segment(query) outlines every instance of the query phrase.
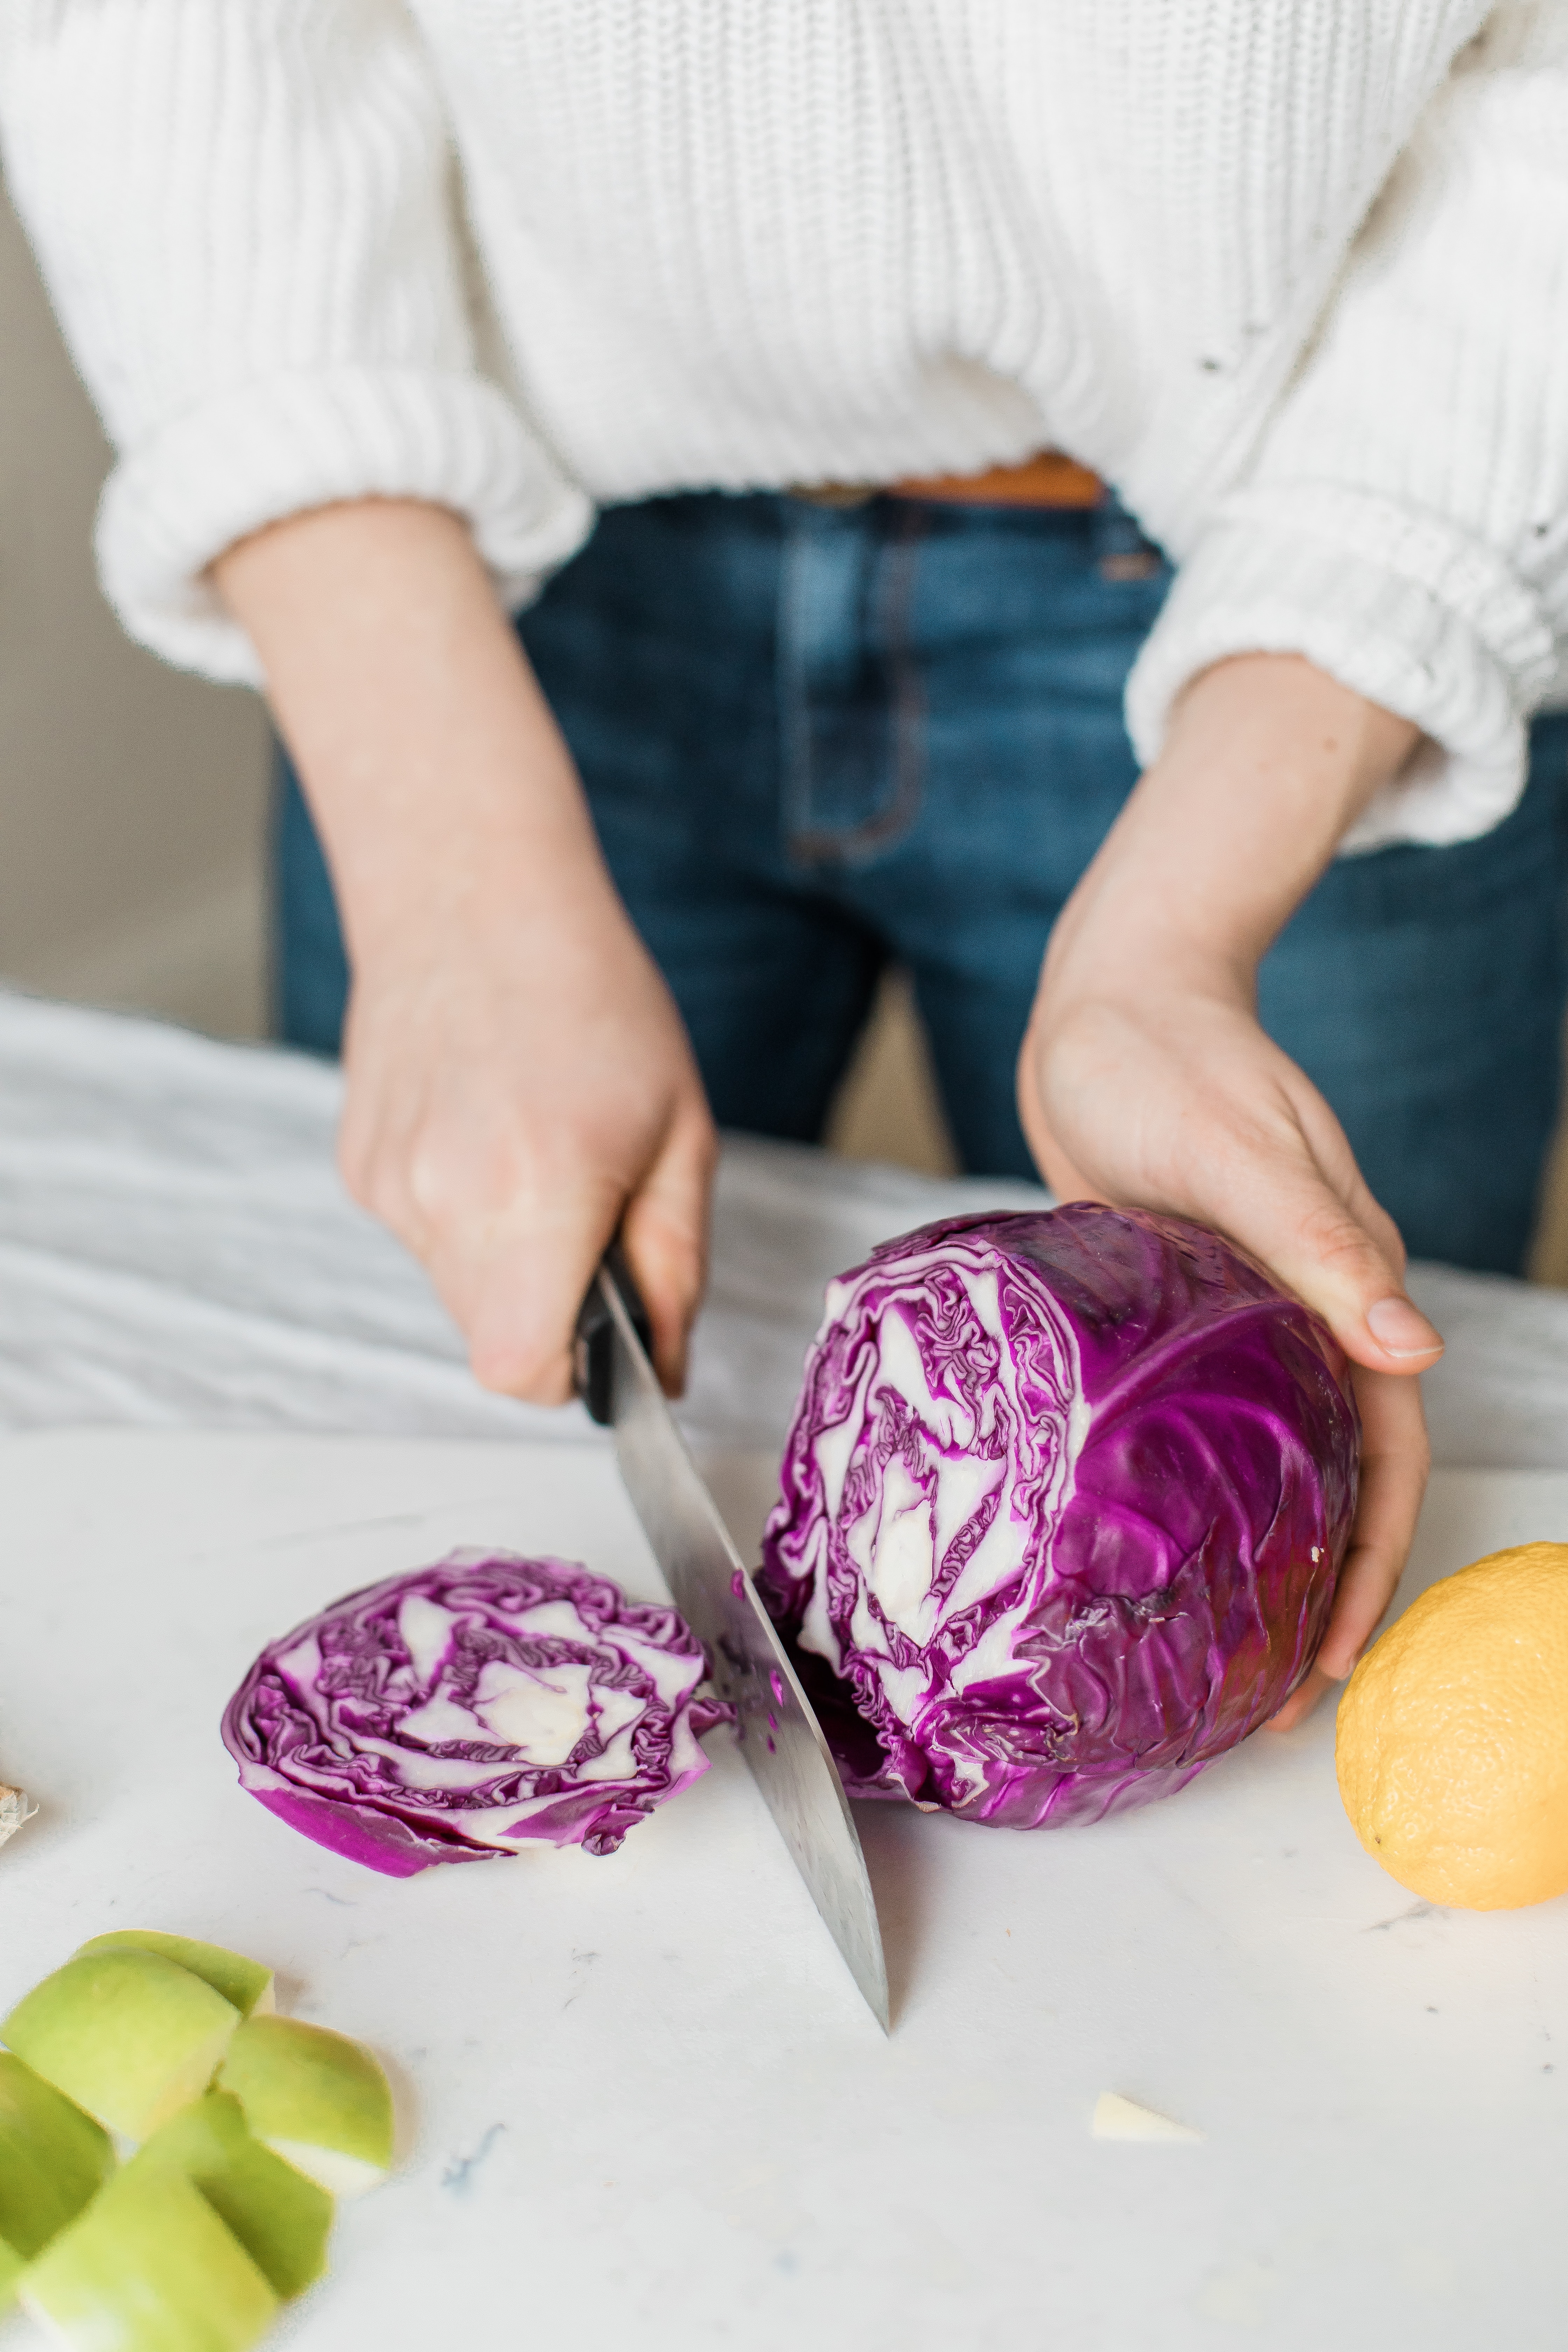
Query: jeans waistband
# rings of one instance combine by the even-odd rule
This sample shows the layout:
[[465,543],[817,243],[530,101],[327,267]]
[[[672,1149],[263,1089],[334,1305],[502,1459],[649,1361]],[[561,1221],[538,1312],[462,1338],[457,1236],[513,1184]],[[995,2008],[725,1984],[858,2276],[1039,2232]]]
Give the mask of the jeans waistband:
[[840,508],[860,505],[879,495],[949,503],[1084,509],[1099,506],[1107,494],[1101,478],[1061,452],[1047,449],[1009,466],[995,467],[970,476],[903,478],[888,484],[823,484],[798,487],[793,494],[815,504]]

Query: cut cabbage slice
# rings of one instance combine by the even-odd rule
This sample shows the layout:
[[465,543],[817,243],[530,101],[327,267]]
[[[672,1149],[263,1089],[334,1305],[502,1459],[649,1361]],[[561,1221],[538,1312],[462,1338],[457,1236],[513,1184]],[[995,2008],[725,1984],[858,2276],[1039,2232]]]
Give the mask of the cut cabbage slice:
[[156,1930],[133,1928],[111,1931],[91,1938],[79,1948],[78,1958],[109,1950],[136,1949],[156,1952],[201,1979],[245,2017],[257,2013],[271,2013],[276,2004],[273,1972],[255,1960],[216,1945]]
[[121,1948],[75,1957],[33,1989],[0,2025],[0,2037],[16,2056],[107,2127],[139,2141],[206,2089],[240,2020],[238,2011],[206,1982],[158,1952]]
[[347,1595],[265,1649],[228,1704],[222,1731],[247,1790],[289,1825],[353,1860],[391,1875],[410,1875],[431,1865],[498,1859],[543,1843],[611,1853],[632,1828],[708,1769],[700,1737],[733,1711],[701,1690],[709,1667],[697,1638],[669,1606],[630,1601],[612,1582],[575,1562],[462,1549],[434,1564]]
[[232,2038],[218,2077],[218,2088],[237,2097],[253,2136],[338,2198],[352,2198],[379,2185],[392,2164],[394,2125],[390,2088],[379,2063],[365,2047],[343,2035],[293,2019],[262,2017],[245,2021]]

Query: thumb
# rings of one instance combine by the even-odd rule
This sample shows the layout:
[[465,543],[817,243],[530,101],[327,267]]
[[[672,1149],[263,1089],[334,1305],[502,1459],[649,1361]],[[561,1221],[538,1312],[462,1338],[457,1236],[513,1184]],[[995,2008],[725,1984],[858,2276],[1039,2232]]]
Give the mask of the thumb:
[[1341,1139],[1349,1179],[1342,1195],[1312,1160],[1282,1169],[1276,1160],[1251,1184],[1245,1179],[1226,1204],[1225,1227],[1327,1323],[1350,1359],[1372,1370],[1409,1374],[1427,1369],[1442,1352],[1444,1342],[1405,1289],[1403,1246],[1393,1223],[1373,1199]]
[[706,1282],[709,1202],[718,1150],[717,1139],[704,1102],[699,1098],[679,1115],[656,1161],[626,1205],[621,1234],[630,1268],[650,1318],[653,1360],[667,1393],[679,1396],[684,1385],[688,1340]]

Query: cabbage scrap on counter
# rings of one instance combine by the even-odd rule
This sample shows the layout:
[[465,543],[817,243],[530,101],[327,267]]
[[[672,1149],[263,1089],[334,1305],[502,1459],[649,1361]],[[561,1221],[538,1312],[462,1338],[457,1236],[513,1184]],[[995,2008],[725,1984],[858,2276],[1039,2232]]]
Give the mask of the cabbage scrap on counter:
[[1355,1508],[1360,1432],[1344,1357],[1325,1325],[1217,1234],[1179,1220],[1079,1203],[1044,1213],[954,1217],[889,1243],[832,1286],[784,1452],[782,1495],[765,1532],[760,1588],[792,1647],[852,1796],[899,1798],[986,1824],[1020,1828],[1087,1822],[1173,1791],[1272,1715],[1306,1672],[1326,1627]]
[[24,1790],[5,1784],[0,1784],[0,1845],[5,1843],[37,1811]]
[[700,1644],[671,1606],[630,1602],[612,1581],[572,1562],[462,1549],[438,1562],[346,1596],[264,1650],[228,1705],[222,1730],[245,1787],[289,1825],[345,1856],[391,1875],[408,1875],[432,1864],[496,1858],[542,1842],[611,1853],[630,1828],[709,1769],[699,1738],[733,1710],[699,1689],[709,1670]]

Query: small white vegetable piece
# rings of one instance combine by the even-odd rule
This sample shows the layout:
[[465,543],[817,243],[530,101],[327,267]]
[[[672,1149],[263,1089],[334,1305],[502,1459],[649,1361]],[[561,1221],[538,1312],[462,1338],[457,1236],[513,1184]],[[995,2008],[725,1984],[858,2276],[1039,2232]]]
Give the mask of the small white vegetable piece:
[[259,2269],[197,2189],[177,2172],[136,2164],[111,2180],[25,2273],[20,2292],[21,2305],[69,2352],[247,2352],[271,2325],[279,2308],[279,2298]]
[[150,1929],[122,1929],[94,1937],[79,1948],[78,1958],[103,1951],[132,1949],[155,1952],[201,1979],[244,2016],[272,2013],[276,2005],[273,1972],[247,1957],[205,1942]]
[[351,2199],[380,2184],[393,2161],[393,2115],[389,2084],[377,2061],[363,2045],[331,2031],[291,2019],[255,2016],[237,2028],[218,2075],[218,2088],[237,2097],[252,2135],[335,2196]]
[[1201,2143],[1205,2134],[1152,2110],[1113,2091],[1100,2094],[1094,2111],[1090,2133],[1098,2139],[1126,2141]]
[[4,1844],[38,1810],[23,1790],[0,1783],[0,1844]]
[[205,2090],[241,2019],[237,2009],[200,1978],[158,1952],[121,1948],[75,1957],[33,1989],[0,2025],[0,2037],[15,2054],[107,2127],[139,2141]]

